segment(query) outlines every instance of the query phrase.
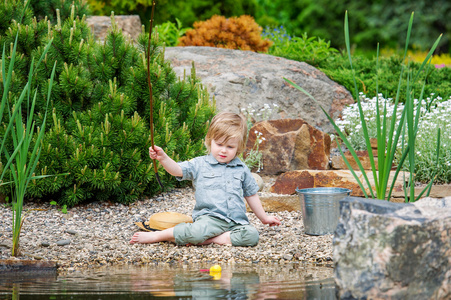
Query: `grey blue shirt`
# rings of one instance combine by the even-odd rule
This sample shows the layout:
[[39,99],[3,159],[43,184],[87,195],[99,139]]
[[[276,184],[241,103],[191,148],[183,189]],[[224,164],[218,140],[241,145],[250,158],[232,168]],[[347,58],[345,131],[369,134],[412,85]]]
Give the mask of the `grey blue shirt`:
[[250,224],[246,214],[246,207],[243,197],[251,196],[257,193],[259,188],[249,169],[239,158],[235,158],[227,164],[220,163],[210,154],[205,156],[197,157],[188,161],[178,163],[182,169],[183,173],[183,177],[175,177],[179,180],[191,180],[194,186],[196,202],[192,216],[194,220],[201,215],[208,215],[220,218],[228,222],[233,221],[239,224]]

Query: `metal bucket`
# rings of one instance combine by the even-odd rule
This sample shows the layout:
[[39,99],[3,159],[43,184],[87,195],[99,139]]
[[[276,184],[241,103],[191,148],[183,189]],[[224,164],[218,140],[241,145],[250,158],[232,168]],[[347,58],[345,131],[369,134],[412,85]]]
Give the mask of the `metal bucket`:
[[351,190],[345,188],[325,187],[320,187],[318,188],[296,189],[296,191],[300,197],[301,207],[305,233],[311,235],[321,235],[333,233],[338,224],[339,216],[339,201],[349,196],[351,192]]

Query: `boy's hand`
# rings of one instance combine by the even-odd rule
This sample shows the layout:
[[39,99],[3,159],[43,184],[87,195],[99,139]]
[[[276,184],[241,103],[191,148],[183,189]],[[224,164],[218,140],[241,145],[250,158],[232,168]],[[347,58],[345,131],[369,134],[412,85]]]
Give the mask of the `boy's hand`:
[[276,217],[272,216],[268,216],[263,220],[262,221],[263,224],[268,224],[270,226],[276,226],[281,225],[281,221]]
[[149,147],[149,155],[151,159],[155,159],[160,161],[160,160],[166,156],[166,155],[163,149],[155,145],[153,146],[155,147]]
[[181,177],[183,176],[183,172],[180,166],[172,159],[165,153],[163,149],[157,146],[154,146],[149,148],[149,155],[151,159],[157,159],[167,172],[174,176]]

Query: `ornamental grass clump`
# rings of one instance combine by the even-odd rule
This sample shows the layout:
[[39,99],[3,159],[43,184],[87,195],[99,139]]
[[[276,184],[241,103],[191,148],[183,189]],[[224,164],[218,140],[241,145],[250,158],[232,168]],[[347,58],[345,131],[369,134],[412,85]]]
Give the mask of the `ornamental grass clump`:
[[262,38],[262,29],[251,16],[245,15],[238,17],[234,17],[226,18],[223,16],[214,15],[210,20],[195,22],[194,25],[194,29],[187,30],[184,37],[181,36],[179,46],[206,46],[231,49],[248,50],[256,52],[267,52],[272,43],[271,41]]
[[[0,122],[3,126],[2,135],[0,135],[0,186],[6,187],[10,190],[12,210],[12,256],[19,256],[19,240],[24,218],[22,213],[24,200],[30,181],[48,177],[48,175],[37,176],[34,174],[41,152],[41,142],[43,138],[46,125],[47,109],[51,95],[56,64],[53,65],[46,89],[45,96],[38,94],[34,78],[51,45],[51,39],[42,50],[42,54],[38,60],[31,59],[27,76],[25,81],[15,86],[13,78],[17,67],[16,63],[18,40],[18,31],[7,57],[6,53],[7,45],[4,43],[0,62],[2,94],[0,106]],[[38,126],[34,114],[38,97],[43,97],[45,105],[42,109],[43,115]],[[18,23],[19,25],[29,4],[25,3]]]
[[[364,183],[369,187],[371,197],[379,199],[390,199],[397,178],[403,166],[406,159],[409,161],[408,168],[409,173],[408,184],[405,188],[405,201],[416,201],[426,190],[430,191],[435,175],[431,179],[429,184],[418,197],[415,197],[415,149],[421,109],[417,109],[417,103],[414,96],[419,94],[418,98],[422,103],[425,83],[419,92],[414,89],[411,83],[417,83],[420,79],[420,75],[424,75],[427,65],[441,38],[441,35],[436,41],[418,70],[414,72],[408,68],[407,64],[402,64],[397,91],[394,101],[393,116],[398,114],[400,93],[406,94],[406,100],[398,123],[396,117],[387,122],[388,113],[386,104],[381,107],[379,101],[379,84],[376,76],[376,132],[377,146],[378,168],[376,167],[371,145],[367,122],[364,115],[354,72],[353,73],[354,91],[359,113],[363,134],[371,165],[374,181],[372,186],[365,171],[357,156],[356,152],[345,134],[322,106],[320,107],[334,127],[338,135],[350,152],[357,164],[364,179],[363,183],[350,164],[339,145],[339,149],[346,164],[366,197],[370,197],[365,190]],[[353,71],[350,45],[348,19],[347,11],[345,17],[345,39],[349,62]],[[395,159],[395,155],[398,151],[398,145],[399,141],[407,141],[407,146],[403,148],[395,173],[391,177],[391,170]],[[413,12],[408,26],[404,58],[407,53],[413,21]],[[317,103],[319,102],[301,87],[287,79],[284,79],[289,83],[301,91]],[[440,140],[440,130],[438,130],[437,145],[431,145],[436,151],[439,158]],[[379,66],[379,45],[377,45],[377,53],[376,70]],[[402,82],[406,77],[405,91],[401,91]],[[375,186],[375,192],[371,187]]]

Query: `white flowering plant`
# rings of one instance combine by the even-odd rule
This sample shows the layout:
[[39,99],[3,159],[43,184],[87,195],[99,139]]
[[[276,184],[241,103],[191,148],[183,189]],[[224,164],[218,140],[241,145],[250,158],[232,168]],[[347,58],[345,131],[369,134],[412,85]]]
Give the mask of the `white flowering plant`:
[[[451,183],[451,95],[448,100],[444,101],[441,97],[432,98],[431,104],[421,116],[415,143],[415,177],[418,182],[427,182],[434,178],[437,183]],[[436,154],[435,145],[439,146],[439,155]],[[408,160],[405,166],[410,167]],[[407,143],[407,142],[404,143],[404,147]]]
[[[385,99],[381,93],[377,97],[369,98],[361,92],[359,95],[359,100],[362,108],[363,116],[366,122],[368,134],[370,138],[376,138],[378,128],[376,119],[378,115],[376,109],[379,109],[379,115],[384,114],[384,109],[386,110],[385,117],[385,127],[387,131],[393,117],[394,103],[392,98]],[[354,103],[346,107],[342,110],[340,119],[336,120],[336,124],[342,132],[346,135],[349,142],[354,149],[355,150],[367,150],[358,104]],[[404,106],[402,103],[398,103],[398,107],[396,115],[396,123],[399,123]]]
[[[367,187],[375,186],[375,192],[370,188],[371,197],[379,199],[390,199],[398,176],[407,158],[408,162],[407,168],[410,174],[408,184],[405,188],[405,201],[414,201],[421,197],[425,191],[429,192],[436,174],[434,173],[430,182],[420,195],[415,198],[415,143],[418,130],[421,110],[417,104],[423,102],[424,83],[419,97],[420,101],[415,101],[413,88],[411,83],[420,81],[420,75],[427,74],[424,69],[430,66],[430,59],[442,37],[438,37],[419,69],[414,74],[407,63],[402,64],[396,97],[393,102],[393,109],[390,114],[387,109],[387,102],[380,101],[378,77],[376,77],[375,122],[377,145],[378,168],[377,169],[371,147],[369,126],[365,116],[356,81],[355,72],[353,68],[350,47],[348,16],[346,11],[345,18],[345,39],[348,56],[353,76],[356,100],[364,141],[371,165],[374,181],[373,186],[369,181],[367,174],[357,156],[356,151],[350,142],[346,133],[336,123],[325,109],[319,105],[358,165]],[[337,141],[339,150],[348,168],[366,197],[368,196],[362,181],[353,169],[343,152],[338,138]],[[400,140],[402,144],[407,143],[401,150],[396,171],[391,177],[391,169],[395,159],[395,154],[400,152],[398,147]],[[412,27],[414,14],[412,13],[408,27],[404,57],[402,61],[405,61]],[[301,91],[314,101],[319,104],[316,99],[300,86],[284,78],[291,85]],[[401,86],[405,86],[406,91],[401,92],[407,97],[403,106],[399,101],[401,90]],[[440,140],[440,130],[438,130],[436,152],[439,158]],[[376,70],[379,70],[379,44],[377,48]],[[405,77],[406,83],[402,85]]]
[[[267,140],[261,135],[264,135],[260,132],[256,131],[254,131],[255,136],[256,134],[256,139],[252,149],[249,150],[246,154],[246,158],[243,159],[244,163],[250,168],[248,169],[252,169],[256,168],[256,172],[258,173],[263,167],[262,157],[262,153],[259,150],[259,145],[265,140]],[[243,158],[243,156],[240,157]]]
[[[445,101],[439,96],[435,97],[432,93],[431,96],[421,101],[414,99],[414,114],[416,114],[416,110],[420,109],[419,121],[415,144],[415,179],[419,182],[428,182],[436,176],[435,181],[439,183],[451,183],[451,120],[449,117],[451,114],[451,97]],[[350,144],[356,150],[366,150],[366,146],[357,103],[354,103],[343,109],[341,118],[335,122],[340,129],[345,134]],[[369,138],[377,138],[376,105],[377,97],[368,98],[361,92],[359,96],[361,102],[362,110],[368,129]],[[379,108],[386,107],[387,122],[390,122],[393,115],[394,106],[393,99],[389,98],[385,99],[382,94],[379,94]],[[395,154],[395,164],[402,158],[402,150],[408,146],[408,140],[402,139],[398,141],[398,148]],[[440,129],[440,154],[437,161],[436,148],[431,146],[438,144],[438,132]],[[404,108],[404,104],[398,104],[398,109],[395,123],[399,123],[401,112]],[[404,168],[408,170],[410,162],[406,160]]]

